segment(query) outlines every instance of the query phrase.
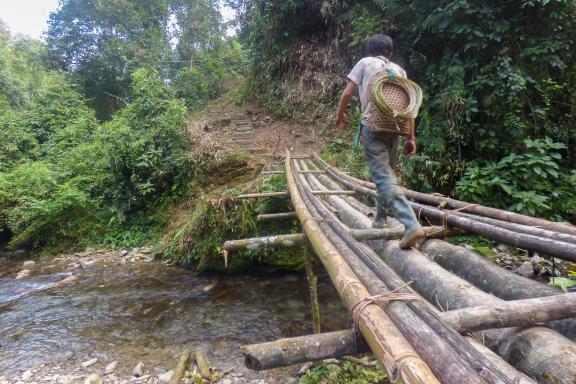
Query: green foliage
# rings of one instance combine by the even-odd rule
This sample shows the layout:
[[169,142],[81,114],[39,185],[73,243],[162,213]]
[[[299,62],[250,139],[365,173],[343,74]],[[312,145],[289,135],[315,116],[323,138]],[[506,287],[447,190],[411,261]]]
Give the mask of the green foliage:
[[304,384],[384,384],[389,382],[386,374],[379,365],[375,368],[362,368],[355,365],[350,362],[344,362],[339,364],[321,364],[314,366],[311,370],[301,377],[299,383]]
[[[487,162],[484,166],[470,165],[457,185],[456,191],[462,199],[477,202],[490,201],[491,205],[505,208],[512,211],[541,216],[550,216],[552,212],[558,212],[563,204],[574,204],[574,198],[572,193],[563,193],[567,188],[573,176],[562,175],[558,163],[562,157],[559,151],[565,148],[564,144],[554,143],[550,138],[543,140],[525,139],[525,152],[521,154],[513,153],[496,162]],[[566,185],[566,187],[556,190],[555,185]]]
[[568,289],[576,286],[576,272],[571,271],[568,273],[568,277],[554,277],[550,278],[550,281],[548,285],[553,286],[555,286],[561,288],[566,294],[568,291]]

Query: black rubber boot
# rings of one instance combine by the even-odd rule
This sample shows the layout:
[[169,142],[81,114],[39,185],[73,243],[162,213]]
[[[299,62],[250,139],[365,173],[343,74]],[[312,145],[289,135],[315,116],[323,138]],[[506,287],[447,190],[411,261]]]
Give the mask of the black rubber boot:
[[409,249],[419,244],[425,238],[425,234],[410,204],[406,198],[402,196],[403,197],[398,197],[390,201],[390,205],[396,214],[399,221],[404,225],[405,229],[404,234],[400,242],[400,248],[405,249]]

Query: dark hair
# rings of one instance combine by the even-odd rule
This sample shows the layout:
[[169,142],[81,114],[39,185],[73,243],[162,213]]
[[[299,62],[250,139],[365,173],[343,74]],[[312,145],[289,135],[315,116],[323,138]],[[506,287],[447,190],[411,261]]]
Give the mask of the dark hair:
[[384,34],[376,34],[369,39],[367,45],[367,55],[375,57],[376,56],[381,56],[390,57],[392,53],[393,49],[393,40],[388,36]]

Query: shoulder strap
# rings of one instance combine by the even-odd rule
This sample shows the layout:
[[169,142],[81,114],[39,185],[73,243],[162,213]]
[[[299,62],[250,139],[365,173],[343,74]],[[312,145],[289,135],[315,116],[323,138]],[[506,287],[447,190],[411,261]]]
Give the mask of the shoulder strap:
[[398,76],[398,74],[393,70],[391,62],[386,58],[383,56],[377,56],[376,58],[380,59],[384,65],[384,70],[388,71],[387,72],[387,76],[391,78],[399,77]]

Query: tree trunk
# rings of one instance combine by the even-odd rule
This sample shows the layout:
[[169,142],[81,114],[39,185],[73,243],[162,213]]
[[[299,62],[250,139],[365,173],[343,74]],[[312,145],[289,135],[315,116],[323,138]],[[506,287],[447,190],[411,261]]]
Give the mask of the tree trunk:
[[259,214],[257,217],[257,221],[262,222],[260,221],[277,220],[292,219],[296,219],[298,218],[296,213],[294,212],[287,212],[285,213],[263,214]]
[[[404,229],[401,225],[396,227],[378,229],[354,229],[350,230],[350,234],[357,240],[363,241],[370,240],[398,240],[404,235]],[[427,238],[444,238],[454,236],[462,235],[463,231],[456,229],[450,229],[446,230],[444,227],[438,226],[427,226],[423,227]]]
[[[444,268],[474,285],[483,291],[488,292],[504,300],[514,300],[557,295],[564,293],[559,289],[524,277],[502,268],[478,254],[459,246],[436,240],[430,240],[425,242],[421,248],[422,252]],[[576,318],[551,322],[549,325],[556,330],[572,340],[576,340]]]
[[192,352],[189,350],[185,350],[182,354],[180,358],[179,362],[170,380],[170,384],[180,384],[184,375],[185,372],[188,367],[189,363],[189,360]]
[[211,380],[212,378],[212,373],[209,366],[208,362],[206,358],[202,353],[198,352],[197,351],[194,355],[195,360],[199,370],[201,377],[205,380]]

